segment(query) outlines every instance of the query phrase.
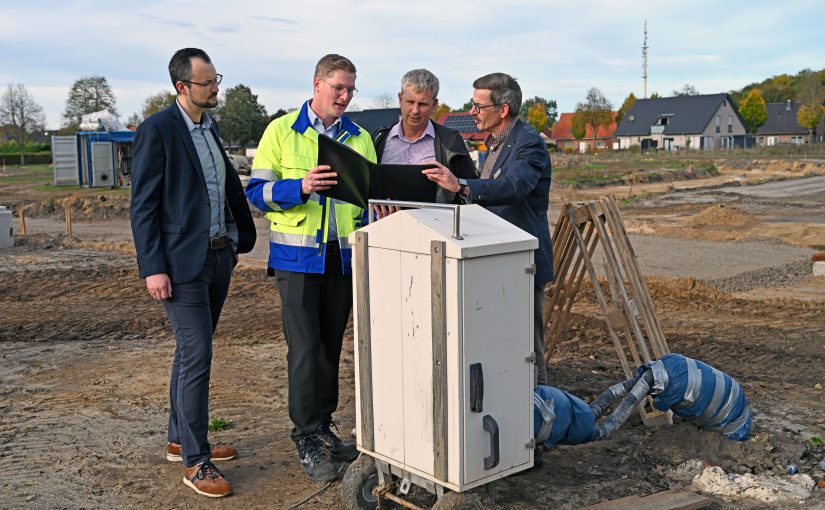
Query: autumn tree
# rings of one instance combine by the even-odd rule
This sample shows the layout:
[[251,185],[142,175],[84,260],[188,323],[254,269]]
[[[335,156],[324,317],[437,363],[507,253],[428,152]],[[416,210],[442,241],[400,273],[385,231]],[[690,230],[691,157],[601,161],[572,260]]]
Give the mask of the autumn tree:
[[20,165],[25,165],[25,146],[30,134],[34,131],[43,129],[45,119],[42,107],[36,103],[22,83],[18,83],[15,87],[10,84],[0,100],[0,125],[7,126],[7,131],[18,144],[20,157]]
[[596,139],[597,141],[599,127],[610,125],[613,121],[612,104],[597,87],[591,87],[588,91],[584,102],[577,104],[576,111],[583,120],[586,126],[590,126],[593,134],[594,148],[597,146]]
[[749,133],[753,134],[767,121],[767,112],[765,100],[758,88],[753,88],[742,101],[739,106],[739,111],[744,121]]
[[631,92],[624,101],[618,111],[616,117],[616,124],[620,123],[622,119],[626,117],[629,112],[632,108],[636,101],[635,95]]
[[816,127],[822,119],[825,114],[825,108],[822,104],[806,105],[800,106],[797,116],[797,121],[799,125],[809,130],[811,144],[814,141],[813,134]]
[[431,119],[435,121],[444,113],[451,111],[450,106],[445,103],[439,103],[438,107],[435,109],[431,115]]
[[74,82],[70,89],[66,102],[66,107],[63,114],[64,126],[76,129],[80,124],[83,115],[105,110],[113,115],[117,115],[115,95],[105,76],[92,75],[80,78]]
[[823,90],[822,81],[817,73],[809,73],[805,78],[800,88],[799,98],[802,103],[797,115],[797,121],[799,125],[809,130],[810,138],[810,142],[813,143],[813,133],[816,127],[822,119],[825,112],[825,107],[823,107],[823,99],[825,99],[825,93]]
[[529,109],[527,118],[528,122],[540,133],[547,127],[548,119],[545,108],[545,105],[541,103],[536,103]]
[[544,112],[547,118],[545,127],[550,127],[554,126],[557,120],[558,116],[557,104],[555,100],[548,100],[539,96],[534,97],[523,101],[519,111],[519,117],[529,122],[529,111],[537,104],[543,105]]
[[215,113],[220,125],[222,137],[231,145],[239,146],[245,149],[247,145],[260,139],[269,121],[265,107],[259,104],[257,95],[252,94],[251,89],[244,85],[240,84],[234,87],[227,89],[222,100]]

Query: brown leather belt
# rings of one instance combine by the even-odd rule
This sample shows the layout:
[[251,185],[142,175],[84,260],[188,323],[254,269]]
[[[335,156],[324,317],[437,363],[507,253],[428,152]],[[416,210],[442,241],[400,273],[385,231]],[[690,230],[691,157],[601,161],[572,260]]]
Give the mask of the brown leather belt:
[[209,237],[209,250],[219,250],[228,247],[231,243],[230,238],[226,236],[220,237]]
[[330,241],[326,243],[326,255],[335,255],[340,253],[340,249],[339,242],[337,241]]

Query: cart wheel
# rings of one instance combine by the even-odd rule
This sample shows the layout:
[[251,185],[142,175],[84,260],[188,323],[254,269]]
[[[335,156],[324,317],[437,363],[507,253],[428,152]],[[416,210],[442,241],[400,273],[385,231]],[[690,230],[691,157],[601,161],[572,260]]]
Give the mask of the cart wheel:
[[482,507],[480,499],[477,494],[469,493],[450,492],[446,493],[433,505],[432,510],[482,510]]
[[372,490],[378,485],[379,481],[374,459],[367,455],[361,454],[355,461],[350,464],[341,482],[342,498],[344,508],[352,510],[375,510],[377,501],[376,496],[372,494]]

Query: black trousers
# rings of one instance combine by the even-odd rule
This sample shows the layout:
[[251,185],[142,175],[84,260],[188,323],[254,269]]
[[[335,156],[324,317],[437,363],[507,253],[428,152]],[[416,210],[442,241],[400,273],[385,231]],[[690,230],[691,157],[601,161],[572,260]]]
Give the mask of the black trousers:
[[233,266],[232,250],[228,247],[220,250],[208,250],[204,266],[199,275],[191,282],[172,284],[172,298],[162,301],[163,305],[172,324],[176,345],[170,381],[170,408],[167,437],[168,441],[181,444],[184,466],[190,467],[201,462],[210,460],[210,448],[208,442],[208,401],[212,354],[212,339],[229,288]]
[[302,273],[276,270],[277,283],[282,303],[283,328],[288,348],[287,360],[288,368],[288,396],[289,416],[294,426],[291,436],[295,440],[313,434],[320,423],[331,420],[338,403],[338,385],[339,363],[343,336],[352,307],[352,276],[342,274],[340,254],[336,245],[327,245],[326,274]]

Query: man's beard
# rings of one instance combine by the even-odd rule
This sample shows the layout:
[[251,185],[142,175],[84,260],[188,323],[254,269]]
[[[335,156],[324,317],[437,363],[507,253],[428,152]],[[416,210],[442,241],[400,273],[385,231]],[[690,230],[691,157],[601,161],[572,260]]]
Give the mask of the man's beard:
[[202,101],[196,101],[192,100],[193,104],[201,108],[207,109],[216,107],[218,103],[217,95],[212,96],[205,101],[201,102]]

